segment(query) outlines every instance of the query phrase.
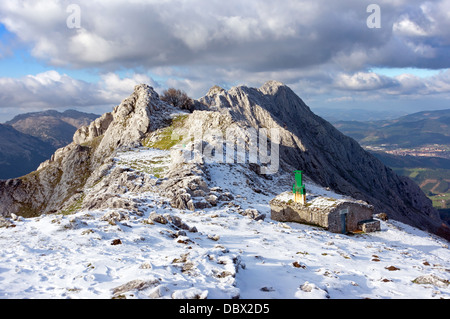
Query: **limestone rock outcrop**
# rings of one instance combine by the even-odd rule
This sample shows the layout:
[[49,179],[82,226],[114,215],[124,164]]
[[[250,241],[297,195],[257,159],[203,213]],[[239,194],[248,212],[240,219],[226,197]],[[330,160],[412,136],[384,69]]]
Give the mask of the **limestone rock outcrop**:
[[159,127],[169,118],[173,108],[159,99],[159,95],[150,86],[143,84],[136,86],[134,92],[111,112],[92,122],[89,126],[80,128],[74,135],[74,142],[56,151],[50,159],[41,164],[37,171],[20,178],[4,181],[0,181],[0,214],[6,216],[13,214],[29,217],[38,216],[42,214],[60,211],[69,211],[78,206],[87,196],[84,192],[87,185],[91,187],[100,181],[113,166],[112,156],[117,149],[139,145],[146,133]]

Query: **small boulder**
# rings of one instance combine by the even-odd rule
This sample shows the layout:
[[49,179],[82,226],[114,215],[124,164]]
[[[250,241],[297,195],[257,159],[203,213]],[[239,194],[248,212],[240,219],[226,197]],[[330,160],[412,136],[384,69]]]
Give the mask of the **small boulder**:
[[152,212],[149,217],[150,220],[157,223],[163,224],[167,224],[168,222],[168,220],[163,216],[162,215],[155,212]]
[[264,220],[266,216],[265,214],[261,214],[258,210],[249,208],[250,209],[247,209],[242,212],[240,212],[241,215],[246,216],[256,221],[263,220]]
[[115,288],[112,291],[114,295],[118,295],[134,290],[141,291],[157,285],[161,282],[157,279],[153,280],[146,280],[148,281],[141,280],[137,279],[139,280],[134,280],[122,285]]
[[440,278],[437,276],[433,274],[428,274],[430,275],[426,275],[420,276],[413,280],[413,283],[426,285],[427,284],[442,288],[446,288],[449,284],[450,282],[447,280]]
[[11,222],[3,217],[4,216],[0,216],[0,228],[5,228],[14,227],[15,225]]
[[123,242],[119,239],[114,239],[111,243],[111,245],[115,246],[116,245],[121,245],[122,243]]
[[210,195],[209,196],[205,198],[208,203],[212,206],[216,206],[217,205],[218,197],[215,195],[212,194]]

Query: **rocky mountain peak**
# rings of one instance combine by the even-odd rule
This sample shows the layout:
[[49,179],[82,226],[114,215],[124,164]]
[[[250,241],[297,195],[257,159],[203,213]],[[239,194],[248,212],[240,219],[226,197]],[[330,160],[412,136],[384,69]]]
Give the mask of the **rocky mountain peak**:
[[271,95],[275,95],[278,90],[282,87],[286,87],[287,89],[287,86],[281,82],[274,80],[269,80],[271,81],[267,81],[265,84],[261,86],[259,90],[265,94]]
[[96,153],[97,156],[102,157],[106,156],[113,150],[122,147],[131,146],[139,144],[141,139],[150,131],[157,129],[168,118],[171,111],[173,111],[173,107],[166,103],[160,100],[159,94],[150,86],[145,84],[135,85],[134,92],[119,105],[115,107],[112,112],[106,113],[94,121],[88,126],[80,128],[74,135],[74,143],[81,145],[95,141],[99,143]]
[[[306,176],[315,183],[339,193],[367,202],[375,207],[375,212],[385,212],[392,218],[449,238],[449,230],[441,227],[442,222],[430,202],[416,184],[406,178],[400,177],[363,149],[352,139],[342,134],[329,123],[314,114],[304,102],[288,87],[278,81],[269,81],[260,88],[238,86],[226,91],[217,86],[210,89],[207,95],[197,101],[198,109],[192,113],[183,113],[183,118],[174,124],[172,114],[181,111],[160,100],[152,87],[142,84],[136,86],[133,93],[112,111],[103,115],[90,124],[79,129],[74,136],[73,143],[55,153],[51,160],[42,165],[38,171],[25,178],[0,184],[0,202],[5,213],[32,215],[50,211],[58,211],[69,204],[83,199],[82,194],[97,183],[115,167],[113,156],[120,150],[141,147],[148,138],[161,141],[170,149],[174,146],[170,133],[175,128],[191,129],[195,127],[222,130],[234,126],[235,133],[245,139],[247,135],[239,133],[247,128],[277,130],[279,135],[278,147],[280,170],[289,173],[294,169],[303,170]],[[163,186],[189,183],[190,179],[180,176],[193,176],[192,170],[205,168],[195,164],[176,168],[178,173],[170,174]],[[189,206],[189,197],[176,191],[176,201],[181,198],[186,207],[195,207],[195,203]],[[112,174],[108,179],[113,186],[121,181],[113,181]],[[207,145],[210,141],[206,140],[199,143]],[[125,179],[121,171],[117,174]],[[250,171],[250,165],[243,168]]]
[[212,86],[214,87],[211,87],[206,95],[209,96],[213,96],[224,92],[226,91],[222,88],[216,85]]

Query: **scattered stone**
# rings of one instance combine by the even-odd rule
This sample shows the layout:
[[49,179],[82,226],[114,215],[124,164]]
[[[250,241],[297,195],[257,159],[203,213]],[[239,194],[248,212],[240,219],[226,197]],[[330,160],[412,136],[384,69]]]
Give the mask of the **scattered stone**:
[[317,287],[313,284],[308,283],[310,282],[305,282],[304,284],[300,286],[300,289],[305,292],[310,292],[315,288]]
[[191,226],[193,227],[189,228],[189,232],[193,233],[197,233],[198,231],[196,227],[195,226]]
[[139,268],[142,269],[152,269],[152,266],[149,262],[145,262],[141,264]]
[[160,283],[160,281],[156,279],[146,281],[137,279],[120,286],[112,289],[113,294],[116,296],[116,295],[120,295],[133,290],[141,291],[149,288],[155,286]]
[[385,213],[380,213],[373,216],[383,221],[388,221],[388,219],[389,219],[387,214]]
[[394,266],[388,266],[390,267],[386,267],[384,268],[390,271],[396,271],[400,270],[400,269]]
[[295,261],[294,263],[293,261],[293,265],[295,268],[299,268],[306,269],[306,266],[299,263],[300,262]]
[[195,206],[193,201],[191,200],[190,199],[187,203],[187,209],[191,211],[195,211]]
[[150,220],[154,222],[156,222],[162,224],[167,224],[168,222],[168,220],[160,214],[156,213],[157,212],[152,212],[149,217]]
[[6,228],[15,227],[15,225],[13,223],[2,216],[0,214],[0,228]]
[[228,192],[224,192],[226,193],[220,194],[219,199],[220,201],[224,201],[229,202],[233,200],[234,200],[234,196],[230,193]]
[[220,236],[216,235],[208,235],[208,239],[210,239],[214,241],[218,241],[220,238]]
[[208,203],[212,206],[216,206],[217,205],[218,197],[214,195],[209,195],[209,196],[205,198]]
[[210,208],[213,206],[210,203],[205,200],[201,200],[203,201],[198,201],[194,202],[194,207],[197,209],[205,209]]
[[122,243],[123,242],[119,239],[114,239],[111,243],[111,245],[121,245]]
[[[304,284],[299,287],[299,291],[295,294],[297,298],[313,298],[315,299],[320,298],[324,298],[329,299],[330,297],[327,290],[322,289],[318,287],[313,283],[309,283],[307,280]],[[308,294],[303,294],[303,293],[307,293]]]
[[84,230],[81,234],[82,235],[88,235],[94,233],[94,230],[90,229],[86,229],[88,230]]
[[174,234],[178,237],[182,236],[185,237],[186,236],[186,232],[181,230],[182,231],[178,231]]
[[103,221],[107,221],[108,223],[112,225],[116,225],[117,223],[125,220],[129,220],[129,216],[126,214],[122,212],[114,211],[110,212],[108,212],[104,215],[102,216],[101,220]]
[[427,284],[435,286],[442,288],[446,288],[450,283],[449,280],[447,280],[440,278],[433,274],[428,274],[430,275],[426,275],[420,276],[413,280],[413,283],[426,285]]
[[272,287],[263,287],[259,289],[261,290],[259,291],[267,292],[271,292],[276,290]]
[[182,209],[190,209],[188,206],[189,201],[191,201],[191,195],[187,193],[179,193],[173,197],[170,203],[170,204],[173,208]]
[[219,192],[219,193],[223,192],[222,188],[218,186],[214,187],[209,190],[212,192]]
[[180,217],[171,215],[169,214],[165,214],[164,217],[165,219],[176,227],[179,228],[186,230],[188,230],[191,228],[186,224],[184,223]]
[[189,257],[189,253],[184,253],[186,254],[183,254],[179,257],[181,258],[177,258],[172,261],[172,263],[185,263],[187,260],[188,255]]
[[207,299],[208,294],[208,290],[201,290],[197,288],[191,288],[189,289],[183,290],[179,290],[175,291],[172,295],[172,299]]
[[170,292],[170,289],[165,286],[161,285],[159,285],[149,294],[149,298],[152,299],[157,299],[161,298]]
[[261,214],[258,210],[249,208],[243,211],[241,209],[239,212],[241,215],[246,216],[256,221],[260,220],[264,220],[266,216],[265,214]]
[[195,268],[195,264],[193,262],[189,261],[188,261],[183,265],[182,270],[182,272],[186,272],[191,270]]

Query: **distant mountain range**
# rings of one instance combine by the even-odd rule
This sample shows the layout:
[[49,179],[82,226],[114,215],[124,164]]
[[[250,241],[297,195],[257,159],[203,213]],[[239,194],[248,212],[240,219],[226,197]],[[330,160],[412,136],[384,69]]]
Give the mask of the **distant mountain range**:
[[36,169],[40,163],[49,158],[54,151],[54,147],[50,144],[30,135],[22,133],[8,125],[0,124],[0,179],[6,179],[24,175]]
[[73,135],[78,128],[88,124],[97,118],[98,116],[94,114],[85,113],[73,110],[68,110],[62,113],[57,111],[49,110],[50,111],[37,112],[18,115],[12,120],[0,125],[0,179],[6,179],[13,178],[25,175],[38,168],[39,164],[51,157],[55,150],[72,142]]
[[316,107],[311,110],[319,116],[332,123],[342,121],[362,121],[364,122],[371,121],[392,120],[408,114],[406,112],[393,109],[394,110],[370,110],[366,109],[346,108],[332,108]]
[[356,121],[338,121],[333,123],[341,132],[355,139],[363,146],[376,146],[385,144],[394,145],[405,148],[413,148],[433,144],[450,145],[450,109],[445,110],[431,111],[420,112],[404,116],[397,119],[391,120],[370,121],[366,122]]
[[53,110],[48,110],[46,111],[22,114],[15,117],[10,121],[6,122],[5,124],[9,125],[21,132],[38,138],[41,140],[51,144],[56,148],[63,147],[72,142],[73,135],[76,130],[82,126],[86,126],[100,116],[94,114],[81,112],[74,110],[69,110],[62,112],[63,113]]
[[398,174],[408,177],[418,184],[432,201],[434,207],[438,209],[443,220],[450,222],[450,126],[450,109],[434,111],[424,111],[404,116],[391,120],[367,121],[336,121],[332,124],[342,132],[355,139],[375,156]]

